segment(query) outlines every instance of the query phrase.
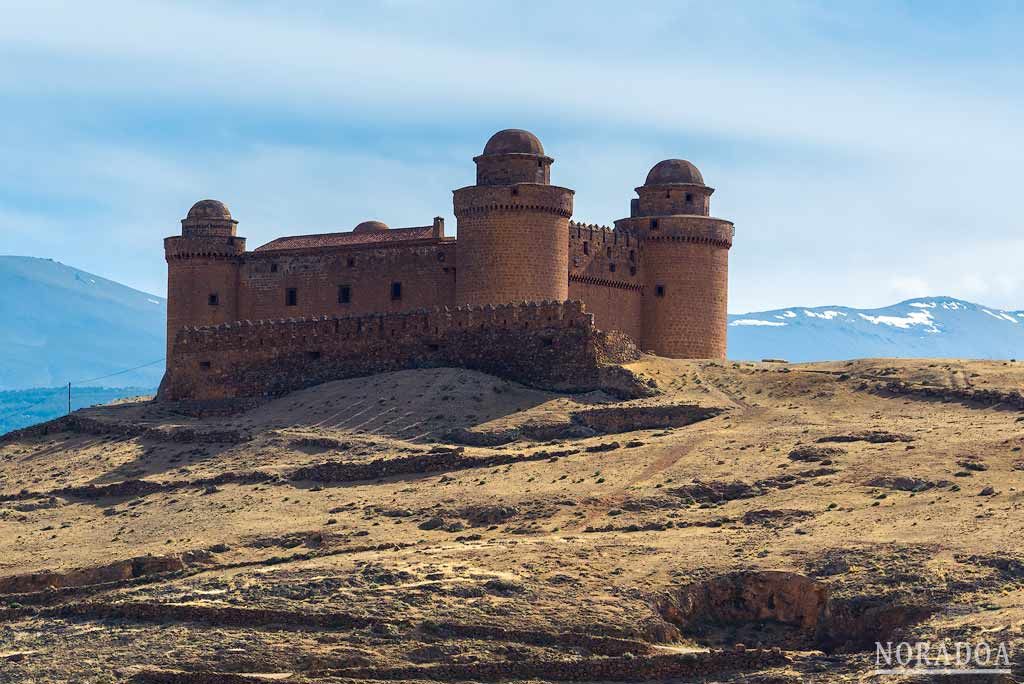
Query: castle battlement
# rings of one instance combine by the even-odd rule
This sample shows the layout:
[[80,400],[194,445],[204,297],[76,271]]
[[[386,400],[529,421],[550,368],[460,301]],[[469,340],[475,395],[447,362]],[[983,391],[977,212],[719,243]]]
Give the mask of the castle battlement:
[[402,335],[443,335],[450,331],[484,327],[495,330],[534,330],[556,328],[594,328],[593,314],[585,313],[583,303],[576,301],[545,301],[473,306],[439,307],[390,314],[376,313],[354,316],[326,316],[252,321],[246,320],[209,326],[185,327],[177,333],[174,343],[175,354],[208,348],[223,350],[248,348],[255,339],[258,346],[307,346],[310,338],[360,338],[375,337],[387,341]]
[[[265,369],[286,358],[332,358],[332,372],[308,370],[321,378],[380,366],[350,355],[355,348],[393,365],[423,362],[459,363],[458,349],[478,367],[501,367],[500,359],[483,359],[489,353],[523,357],[496,337],[502,335],[532,350],[531,334],[545,330],[540,342],[580,335],[590,344],[606,332],[628,337],[645,350],[672,357],[725,358],[728,251],[735,233],[731,222],[710,216],[711,189],[694,165],[682,160],[666,160],[654,166],[630,203],[629,216],[605,225],[572,221],[574,190],[550,184],[553,160],[529,131],[509,130],[495,134],[476,158],[477,183],[452,192],[458,238],[445,237],[443,220],[406,228],[392,228],[378,220],[363,221],[352,230],[281,237],[248,252],[228,207],[212,199],[198,202],[181,222],[181,234],[164,240],[168,269],[168,374],[163,395],[186,398],[190,387],[200,394],[220,391],[209,380],[242,363]],[[475,330],[473,340],[488,339],[493,352],[457,342]],[[261,393],[258,384],[233,382],[234,392]],[[299,387],[301,381],[276,379],[273,387]],[[402,350],[396,358],[381,351],[388,346]]]

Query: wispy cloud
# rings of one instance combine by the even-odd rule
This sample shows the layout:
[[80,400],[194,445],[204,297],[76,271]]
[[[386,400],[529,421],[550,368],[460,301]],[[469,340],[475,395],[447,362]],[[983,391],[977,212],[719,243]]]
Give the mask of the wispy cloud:
[[[660,157],[689,156],[716,187],[714,213],[736,220],[738,232],[732,267],[732,309],[747,310],[799,303],[885,304],[903,273],[950,294],[976,292],[993,306],[1020,308],[1024,290],[1005,239],[1021,229],[1015,208],[1017,152],[1024,144],[1018,118],[1024,99],[1014,30],[1024,23],[1011,7],[999,14],[939,8],[919,14],[883,3],[848,8],[804,1],[769,7],[751,3],[646,5],[627,12],[619,5],[521,5],[496,18],[494,6],[397,2],[357,6],[307,2],[298,10],[271,3],[37,2],[8,6],[0,30],[0,87],[13,105],[0,125],[6,160],[0,163],[0,220],[18,225],[7,251],[52,251],[62,235],[69,253],[54,255],[153,291],[162,291],[160,242],[193,200],[212,195],[229,202],[254,244],[286,232],[343,229],[366,217],[410,225],[450,211],[450,190],[472,181],[471,157],[497,127],[534,128],[557,160],[554,180],[576,188],[579,217],[606,223],[625,214],[633,188]],[[51,236],[33,239],[35,225],[47,225]],[[118,249],[131,250],[133,261],[109,256]]]

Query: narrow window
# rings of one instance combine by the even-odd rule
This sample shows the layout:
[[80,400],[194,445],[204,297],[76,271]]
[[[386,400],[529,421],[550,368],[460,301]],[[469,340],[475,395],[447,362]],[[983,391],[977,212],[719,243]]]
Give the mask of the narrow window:
[[685,200],[687,204],[691,204],[693,200],[693,196],[691,193],[687,193],[685,197]]
[[278,266],[276,263],[272,263],[270,267],[270,271],[275,274],[278,270]]
[[589,242],[584,240],[583,245],[583,251],[584,255],[589,255],[590,252],[589,247]]
[[657,297],[665,297],[665,286],[660,284],[656,285],[655,293]]
[[610,246],[609,245],[606,249],[606,254],[608,258],[611,258],[612,256],[612,247]]
[[341,285],[338,289],[338,304],[349,304],[351,301],[351,290],[350,286],[346,285]]
[[286,291],[286,306],[297,306],[297,288],[288,288]]
[[402,296],[402,286],[401,282],[392,282],[391,287],[391,301],[397,301],[401,300]]
[[658,220],[656,219],[652,219],[650,223],[650,227],[653,231],[658,229]]
[[632,263],[636,261],[636,257],[635,250],[630,250],[629,253],[629,259]]
[[616,270],[616,264],[613,262],[609,264],[609,271],[611,272],[615,272]]
[[350,256],[347,260],[347,267],[351,268],[355,266],[355,259],[351,257]]
[[631,266],[630,269],[630,274],[631,276],[635,276],[637,270],[635,266]]
[[219,297],[218,293],[210,293],[208,296],[208,306],[219,306]]

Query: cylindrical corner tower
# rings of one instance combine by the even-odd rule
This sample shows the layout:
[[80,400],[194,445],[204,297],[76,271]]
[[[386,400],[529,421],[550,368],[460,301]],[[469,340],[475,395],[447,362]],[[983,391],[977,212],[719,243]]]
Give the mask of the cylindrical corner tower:
[[550,185],[550,169],[553,159],[545,155],[540,141],[528,131],[510,129],[495,133],[486,144],[483,154],[474,158],[477,168],[477,184],[454,191],[454,213],[457,219],[458,253],[456,280],[456,303],[460,305],[495,304],[521,301],[564,300],[568,298],[568,228],[573,206],[573,190]]
[[705,185],[701,174],[693,164],[684,160],[673,159],[660,162],[652,168],[643,186],[636,188],[638,199],[631,200],[631,217],[615,221],[616,227],[634,231],[645,239],[644,260],[643,346],[659,355],[677,358],[705,358],[724,359],[726,354],[728,272],[728,253],[735,231],[731,222],[709,216],[711,195],[715,190]]
[[194,205],[182,221],[182,235],[165,238],[164,242],[168,271],[167,310],[167,358],[170,363],[175,335],[182,327],[213,325],[238,320],[238,295],[239,257],[245,250],[245,238],[236,236],[237,222],[223,203],[213,200],[202,200]]

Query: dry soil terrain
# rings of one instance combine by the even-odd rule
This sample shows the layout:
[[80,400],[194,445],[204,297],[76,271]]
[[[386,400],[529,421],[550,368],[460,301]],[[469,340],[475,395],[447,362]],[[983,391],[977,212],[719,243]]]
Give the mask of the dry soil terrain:
[[875,667],[875,641],[1003,642],[1013,655],[1013,675],[983,681],[1014,681],[1024,653],[1024,363],[872,360],[803,365],[674,361],[646,356],[630,367],[661,390],[650,398],[621,403],[601,393],[565,397],[459,369],[413,370],[332,383],[219,415],[198,416],[188,407],[139,402],[79,411],[68,419],[0,438],[0,682],[497,681],[688,681],[733,682],[867,681]]

